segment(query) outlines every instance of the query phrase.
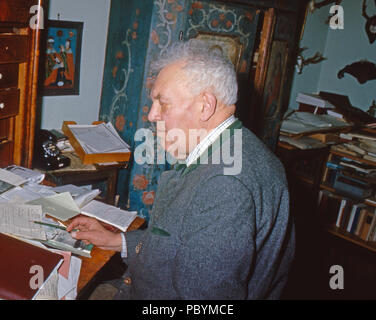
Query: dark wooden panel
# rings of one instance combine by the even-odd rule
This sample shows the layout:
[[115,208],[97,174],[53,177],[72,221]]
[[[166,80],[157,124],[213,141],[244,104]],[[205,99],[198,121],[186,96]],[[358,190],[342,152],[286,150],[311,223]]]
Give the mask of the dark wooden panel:
[[1,143],[7,140],[9,136],[9,119],[1,119],[0,122],[0,143]]
[[0,63],[0,89],[5,88],[17,88],[18,83],[18,79],[19,65],[17,64],[7,64],[1,65]]
[[12,158],[13,150],[13,143],[11,142],[8,142],[4,143],[0,143],[0,168],[6,167],[6,166],[10,165],[13,161],[13,156]]
[[29,20],[32,15],[30,13],[30,8],[38,2],[35,0],[16,0],[8,1],[0,0],[0,22],[5,23],[15,23],[25,25],[29,25]]
[[0,36],[0,64],[10,63],[25,62],[27,58],[28,39],[27,36]]
[[19,110],[19,89],[10,89],[8,90],[0,90],[0,119],[9,117],[17,115]]

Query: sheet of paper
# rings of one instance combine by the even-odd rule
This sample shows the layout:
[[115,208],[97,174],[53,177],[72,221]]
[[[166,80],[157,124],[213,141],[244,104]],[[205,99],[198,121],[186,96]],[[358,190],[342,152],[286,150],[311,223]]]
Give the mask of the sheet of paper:
[[98,189],[94,189],[86,192],[80,195],[75,197],[74,200],[78,207],[81,208],[86,205],[91,201],[102,192]]
[[22,237],[31,239],[46,240],[46,235],[41,225],[33,223],[33,221],[42,221],[42,210],[40,206],[36,205],[23,205],[8,203],[5,204],[1,203],[0,206],[0,232],[4,233],[11,234]]
[[72,256],[70,260],[69,273],[68,279],[64,278],[63,276],[59,275],[58,290],[58,295],[59,299],[72,300],[76,299],[77,295],[77,287],[78,281],[80,274],[82,261],[79,257]]
[[59,278],[57,270],[54,270],[50,277],[48,278],[40,289],[34,297],[33,300],[58,300],[58,286]]
[[22,188],[25,190],[27,190],[36,194],[39,194],[39,198],[42,197],[44,197],[56,195],[56,192],[54,192],[53,187],[37,184],[31,184],[29,185],[24,185]]
[[62,276],[67,279],[69,278],[69,272],[70,268],[71,260],[72,253],[68,251],[64,251],[55,249],[50,249],[51,251],[59,254],[63,256],[64,260],[58,270],[58,274]]
[[58,274],[58,270],[63,262],[63,256],[62,258],[49,275],[41,287],[31,300],[57,300],[58,298],[58,283],[59,279]]
[[62,186],[54,187],[53,189],[55,192],[60,193],[69,192],[73,198],[74,197],[77,196],[87,191],[87,189],[85,188],[79,187],[75,185],[71,184],[67,184]]
[[6,182],[15,186],[18,186],[26,182],[27,182],[27,180],[7,170],[3,169],[0,168],[0,180]]
[[32,200],[40,198],[42,196],[38,193],[30,189],[24,187],[27,187],[25,186],[23,187],[16,187],[5,192],[1,195],[4,198],[9,202],[18,203],[25,203]]
[[42,206],[43,213],[47,214],[56,218],[60,220],[65,221],[79,214],[80,210],[74,201],[72,197],[68,191],[63,193],[59,194],[53,196],[41,198],[29,202],[26,204],[37,204]]
[[31,183],[38,184],[44,180],[45,174],[42,173],[34,170],[15,165],[11,165],[6,168],[6,170],[11,172],[19,176],[24,179],[26,179],[28,183]]
[[129,211],[123,210],[118,208],[95,200],[93,200],[88,204],[81,208],[81,213],[88,216],[93,217],[99,220],[107,223],[116,227],[125,232],[129,226],[133,221],[137,215],[137,211]]

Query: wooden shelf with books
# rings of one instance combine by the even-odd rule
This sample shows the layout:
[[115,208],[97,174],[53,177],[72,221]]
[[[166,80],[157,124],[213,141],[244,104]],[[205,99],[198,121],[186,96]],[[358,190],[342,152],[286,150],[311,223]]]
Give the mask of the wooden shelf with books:
[[375,195],[376,185],[376,162],[371,161],[362,157],[365,153],[355,152],[357,147],[354,142],[354,146],[347,142],[343,145],[336,145],[331,148],[323,173],[318,199],[318,210],[320,222],[327,230],[331,234],[348,241],[374,252],[376,252],[376,199]]
[[333,235],[343,239],[351,242],[362,247],[374,252],[376,252],[376,242],[371,242],[363,240],[357,236],[351,234],[335,226],[329,226],[327,229],[328,232]]

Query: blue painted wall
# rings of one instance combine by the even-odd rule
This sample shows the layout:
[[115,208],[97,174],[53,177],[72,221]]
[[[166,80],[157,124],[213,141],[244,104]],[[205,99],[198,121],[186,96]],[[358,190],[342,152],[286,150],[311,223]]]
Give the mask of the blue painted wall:
[[[343,79],[337,79],[337,72],[347,65],[365,59],[376,64],[376,41],[371,45],[365,31],[365,25],[366,21],[362,14],[362,1],[344,0],[342,3],[344,10],[344,30],[332,30],[325,22],[329,14],[329,6],[324,7],[316,11],[308,16],[307,22],[304,35],[300,45],[309,47],[305,54],[310,57],[318,50],[328,59],[316,65],[310,65],[305,68],[302,75],[295,74],[293,88],[290,101],[290,108],[297,108],[295,100],[298,92],[311,92],[328,91],[348,95],[353,106],[355,106],[365,111],[367,111],[373,100],[376,100],[376,80],[369,81],[364,84],[359,84],[357,79],[346,73]],[[374,1],[367,1],[367,13],[370,17],[376,14],[376,7]]]

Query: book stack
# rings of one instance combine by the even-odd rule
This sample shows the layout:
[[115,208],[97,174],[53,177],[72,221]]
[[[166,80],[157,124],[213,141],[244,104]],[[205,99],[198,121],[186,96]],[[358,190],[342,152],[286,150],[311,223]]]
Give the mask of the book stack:
[[327,215],[327,221],[329,225],[334,225],[342,231],[355,236],[367,242],[376,242],[376,220],[375,207],[368,206],[363,203],[360,203],[348,198],[343,198],[328,191],[324,190],[320,191],[319,204],[319,212],[322,214]]
[[337,156],[328,160],[326,164],[327,169],[326,180],[326,184],[334,188],[336,193],[361,201],[374,196],[376,183],[376,167],[369,164],[345,157]]
[[342,144],[336,147],[338,151],[346,153],[363,159],[369,161],[376,163],[376,131],[372,132],[371,129],[369,132],[365,131],[351,132],[345,134],[341,134],[340,138],[346,141]]
[[334,111],[335,107],[335,106],[328,101],[322,98],[319,94],[305,93],[298,93],[296,100],[299,104],[299,111],[307,112],[311,112],[315,114],[326,114],[328,109]]

